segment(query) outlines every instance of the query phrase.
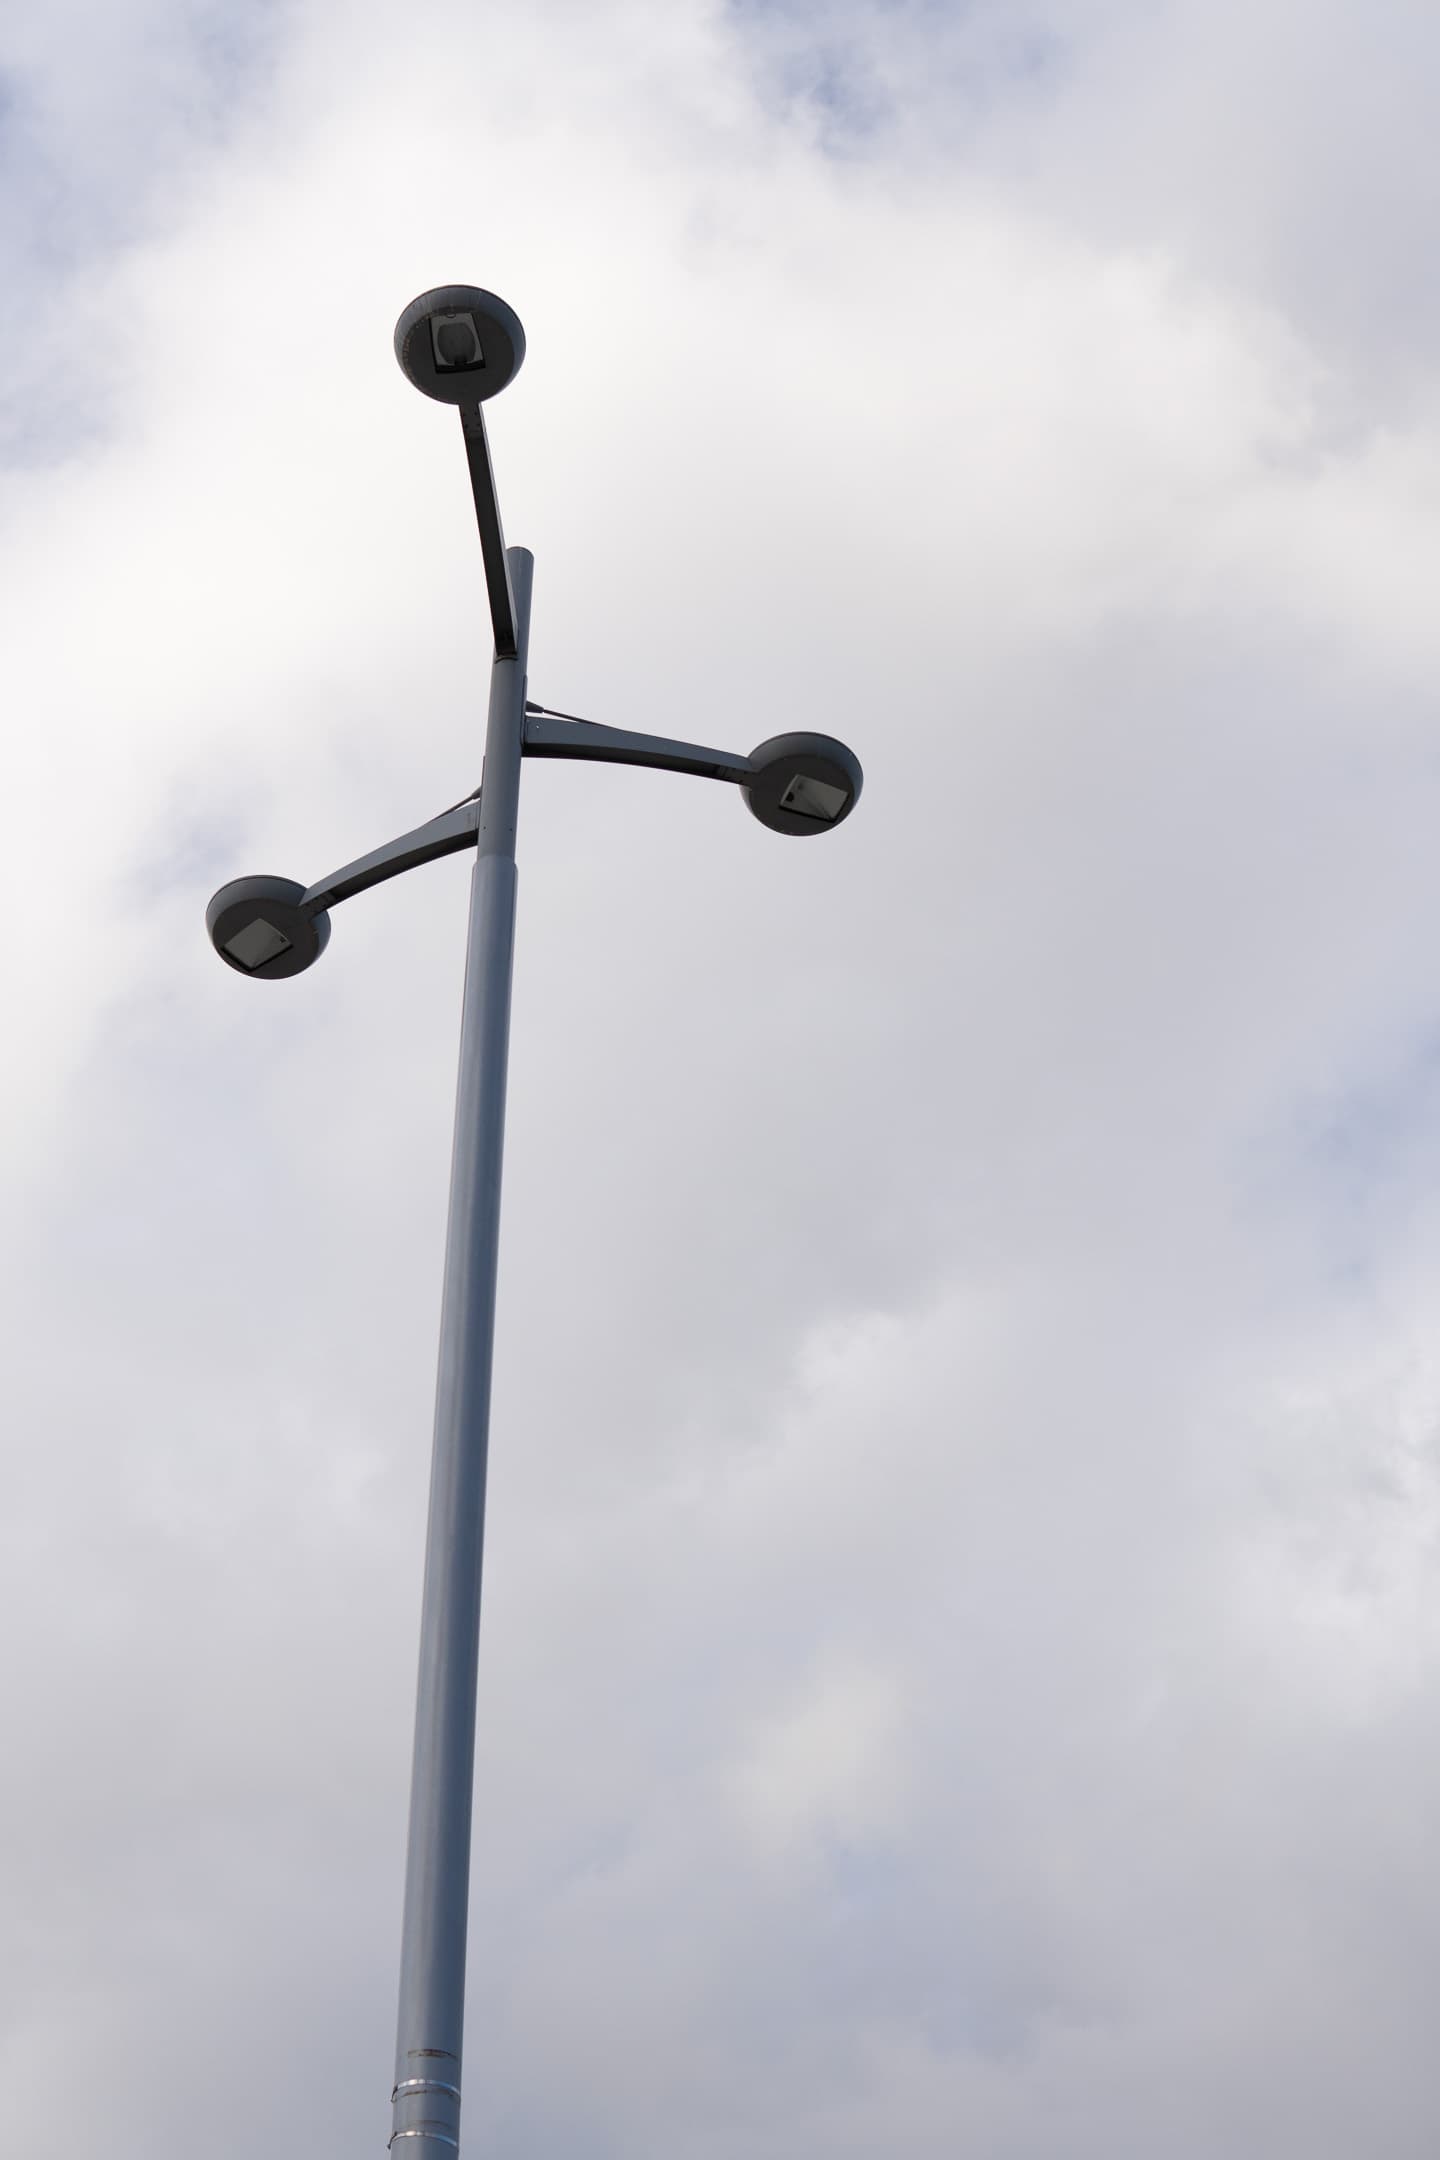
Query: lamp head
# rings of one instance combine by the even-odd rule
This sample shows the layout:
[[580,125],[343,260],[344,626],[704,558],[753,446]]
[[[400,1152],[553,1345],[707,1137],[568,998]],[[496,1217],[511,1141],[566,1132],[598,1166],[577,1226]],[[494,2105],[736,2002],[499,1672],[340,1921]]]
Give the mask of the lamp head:
[[229,882],[214,895],[206,910],[208,936],[221,959],[238,972],[258,979],[273,980],[297,974],[312,965],[328,943],[331,922],[327,911],[306,912],[300,907],[306,888],[294,881],[270,876],[252,876]]
[[525,354],[525,334],[518,318],[503,300],[481,289],[457,285],[428,290],[409,304],[398,318],[394,338],[397,361],[408,379],[428,397],[458,405],[472,405],[497,395],[518,372]]
[[795,733],[770,738],[751,753],[751,763],[757,768],[741,787],[752,814],[770,829],[801,837],[831,830],[849,815],[860,795],[864,776],[858,759],[848,747],[833,738],[817,734]]

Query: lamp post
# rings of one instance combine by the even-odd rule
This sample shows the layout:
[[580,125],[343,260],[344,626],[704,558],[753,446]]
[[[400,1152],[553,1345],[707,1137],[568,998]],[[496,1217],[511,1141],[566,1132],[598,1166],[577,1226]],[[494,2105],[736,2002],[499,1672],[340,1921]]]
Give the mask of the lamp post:
[[401,369],[426,396],[458,406],[484,561],[494,646],[482,784],[468,800],[310,886],[270,876],[234,880],[215,894],[206,912],[210,940],[226,965],[258,981],[280,980],[307,969],[326,947],[335,905],[418,864],[471,847],[477,851],[471,889],[424,1581],[401,1962],[391,2147],[399,2160],[449,2160],[458,2150],[480,1593],[516,884],[515,844],[521,764],[526,756],[599,760],[656,767],[733,783],[762,824],[795,836],[829,831],[849,816],[862,787],[860,763],[845,746],[823,735],[786,733],[745,756],[555,714],[525,698],[533,557],[504,543],[482,408],[518,371],[524,355],[524,330],[506,303],[475,287],[451,286],[424,293],[401,313],[394,340]]

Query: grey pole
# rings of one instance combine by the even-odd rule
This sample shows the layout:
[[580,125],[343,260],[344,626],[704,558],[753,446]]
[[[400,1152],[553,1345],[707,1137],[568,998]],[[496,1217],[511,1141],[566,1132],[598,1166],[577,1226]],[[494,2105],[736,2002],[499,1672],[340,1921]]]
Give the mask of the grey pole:
[[515,847],[521,758],[590,759],[654,767],[735,783],[754,817],[774,831],[799,837],[837,828],[856,806],[864,776],[853,752],[829,736],[793,732],[769,738],[748,756],[594,723],[536,705],[527,717],[525,695],[533,568],[528,550],[505,547],[484,420],[484,403],[510,382],[525,356],[524,328],[505,302],[477,287],[450,286],[423,293],[401,313],[394,338],[399,367],[422,394],[458,408],[482,548],[494,641],[483,787],[438,816],[308,886],[270,875],[234,878],[213,895],[205,914],[209,940],[225,965],[255,980],[283,980],[310,967],[327,947],[332,907],[419,864],[476,844],[465,980],[422,1610],[390,2147],[400,2160],[448,2160],[458,2154],[483,1541],[516,887]]
[[467,953],[426,1552],[404,1911],[391,2149],[399,2160],[452,2160],[458,2149],[481,1576],[516,883],[515,849],[533,560],[525,548],[505,550],[515,602],[516,655],[493,662]]

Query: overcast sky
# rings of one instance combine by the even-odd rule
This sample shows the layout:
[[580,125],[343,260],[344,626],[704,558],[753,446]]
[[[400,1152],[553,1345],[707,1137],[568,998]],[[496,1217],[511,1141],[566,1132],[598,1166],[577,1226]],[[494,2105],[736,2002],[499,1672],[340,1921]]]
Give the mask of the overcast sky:
[[452,802],[478,782],[489,622],[457,428],[395,369],[393,319],[426,286],[473,280],[516,307],[530,350],[490,423],[507,536],[536,552],[530,694],[573,713],[740,748],[793,726],[840,734],[865,762],[864,803],[823,847],[784,845],[717,785],[611,768],[527,766],[484,1624],[465,2122],[476,2160],[1432,2160],[1440,2144],[1433,2024],[1440,1969],[1440,966],[1438,18],[1429,0],[525,0],[13,0],[0,17],[0,577],[4,686],[0,1227],[6,1487],[0,1518],[0,2037],[11,2142],[101,2160],[384,2151],[426,1483],[468,866],[452,859],[343,907],[323,967],[270,991],[220,968],[203,933],[211,890],[247,870],[311,879]]

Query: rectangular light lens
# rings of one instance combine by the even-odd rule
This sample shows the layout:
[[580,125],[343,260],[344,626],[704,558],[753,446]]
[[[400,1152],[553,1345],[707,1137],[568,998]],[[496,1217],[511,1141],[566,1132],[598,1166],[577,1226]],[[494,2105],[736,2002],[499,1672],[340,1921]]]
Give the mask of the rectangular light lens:
[[254,970],[291,948],[292,941],[281,931],[265,919],[257,917],[226,941],[224,949],[247,969]]
[[794,814],[826,822],[834,820],[843,809],[848,799],[848,791],[817,779],[798,774],[791,781],[780,798],[779,807]]
[[477,369],[484,366],[483,350],[473,315],[467,311],[439,311],[429,318],[433,357],[438,372],[456,372]]

